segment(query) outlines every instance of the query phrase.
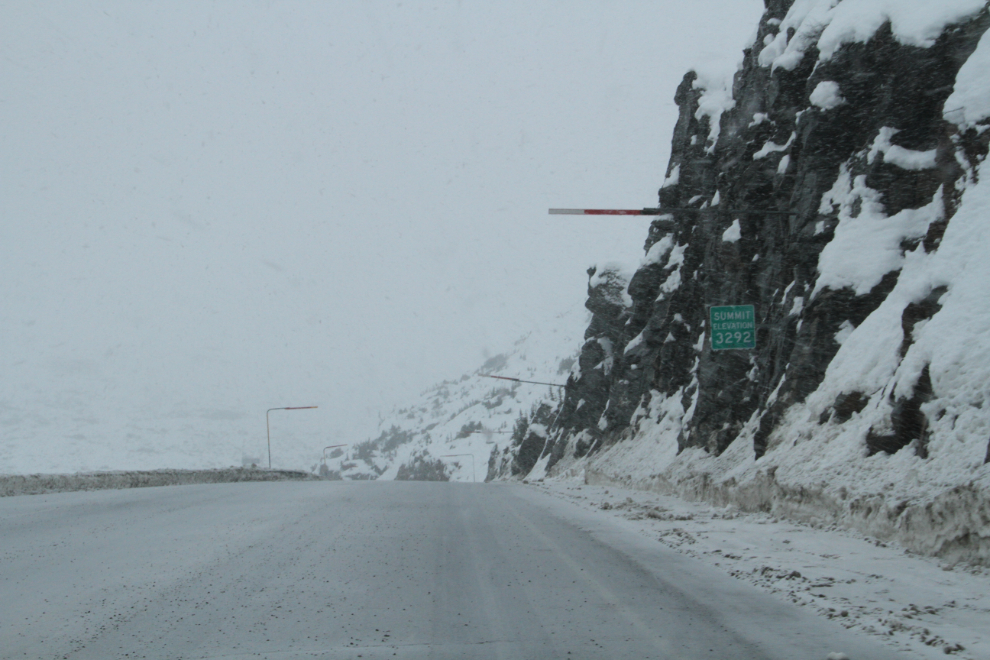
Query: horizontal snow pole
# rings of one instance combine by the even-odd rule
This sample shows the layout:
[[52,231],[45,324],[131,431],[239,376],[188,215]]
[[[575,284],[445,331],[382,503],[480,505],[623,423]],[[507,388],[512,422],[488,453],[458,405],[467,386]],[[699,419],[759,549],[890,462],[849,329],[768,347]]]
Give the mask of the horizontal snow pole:
[[666,208],[620,209],[549,209],[549,214],[554,215],[624,215],[657,216],[675,213],[709,211],[727,213],[774,215],[798,215],[797,212],[773,210],[753,209],[733,209],[716,207],[700,208],[676,207],[668,207]]
[[661,213],[649,213],[657,209],[628,210],[606,209],[549,209],[549,214],[556,215],[650,215],[661,215]]
[[497,376],[493,375],[479,374],[480,376],[490,378],[530,384],[536,384],[567,388],[569,386],[565,384],[559,384],[547,382],[532,381],[519,379],[518,378]]

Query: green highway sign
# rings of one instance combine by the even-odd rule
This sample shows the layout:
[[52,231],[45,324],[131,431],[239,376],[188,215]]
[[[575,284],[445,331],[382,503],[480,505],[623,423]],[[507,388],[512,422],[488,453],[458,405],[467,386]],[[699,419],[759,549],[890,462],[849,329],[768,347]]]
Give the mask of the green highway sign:
[[755,310],[753,305],[737,305],[735,306],[716,306],[710,307],[711,346],[713,350],[746,349],[754,349],[756,345],[756,331]]

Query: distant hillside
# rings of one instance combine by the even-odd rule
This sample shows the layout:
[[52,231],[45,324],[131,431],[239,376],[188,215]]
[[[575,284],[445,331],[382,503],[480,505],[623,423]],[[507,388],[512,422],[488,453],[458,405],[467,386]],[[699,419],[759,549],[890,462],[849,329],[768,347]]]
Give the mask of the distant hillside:
[[425,391],[417,401],[384,415],[378,436],[340,450],[321,468],[326,476],[353,479],[402,479],[482,481],[496,475],[523,475],[546,449],[547,439],[546,427],[555,420],[557,406],[562,400],[562,388],[503,380],[485,377],[491,375],[563,384],[575,368],[582,327],[587,321],[587,313],[579,308],[559,316],[554,327],[533,330],[504,353],[492,356],[477,370],[454,381],[443,382]]

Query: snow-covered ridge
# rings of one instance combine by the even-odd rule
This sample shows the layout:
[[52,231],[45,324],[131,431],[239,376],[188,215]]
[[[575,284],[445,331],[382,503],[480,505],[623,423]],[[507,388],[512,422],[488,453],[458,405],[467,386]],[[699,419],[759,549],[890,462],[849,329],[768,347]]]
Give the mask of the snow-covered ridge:
[[488,358],[476,371],[432,387],[411,403],[382,416],[378,436],[340,450],[321,467],[323,475],[348,479],[407,479],[485,481],[491,467],[505,462],[505,471],[511,472],[516,449],[521,441],[542,434],[536,453],[542,452],[546,436],[545,425],[554,420],[550,412],[561,399],[562,388],[488,377],[492,376],[563,384],[577,368],[576,357],[587,316],[585,309],[577,308],[559,315],[555,327],[535,328],[506,351]]
[[814,47],[818,49],[820,61],[828,61],[844,45],[852,43],[867,43],[883,26],[889,26],[894,38],[902,44],[929,48],[948,26],[972,17],[985,8],[985,0],[943,0],[939,2],[922,0],[796,0],[779,24],[776,35],[767,35],[759,60],[761,65],[792,70],[800,63],[807,51]]

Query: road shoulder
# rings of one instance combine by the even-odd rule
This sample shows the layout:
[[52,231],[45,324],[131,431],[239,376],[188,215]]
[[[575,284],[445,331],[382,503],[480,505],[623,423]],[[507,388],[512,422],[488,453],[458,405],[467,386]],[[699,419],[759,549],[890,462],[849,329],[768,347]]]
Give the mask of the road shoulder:
[[529,484],[529,492],[569,503],[584,512],[588,521],[595,517],[620,523],[654,545],[698,560],[709,567],[853,631],[881,640],[887,647],[925,658],[955,657],[975,660],[990,657],[990,572],[986,568],[940,562],[836,528],[825,529],[778,520],[769,515],[745,513],[654,493],[611,486],[586,485],[580,479],[556,479]]

